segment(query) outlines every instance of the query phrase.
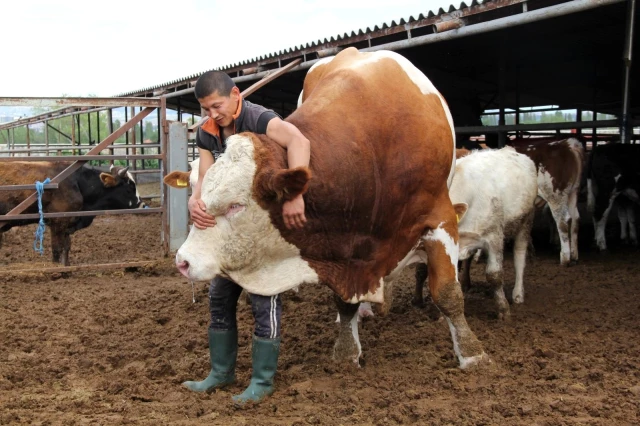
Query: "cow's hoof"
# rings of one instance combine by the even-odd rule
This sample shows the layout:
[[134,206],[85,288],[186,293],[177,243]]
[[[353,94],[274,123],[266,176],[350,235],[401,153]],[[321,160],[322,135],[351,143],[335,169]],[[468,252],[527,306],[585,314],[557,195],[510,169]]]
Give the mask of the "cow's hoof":
[[511,317],[510,309],[505,311],[502,311],[498,313],[498,319],[502,321],[509,321]]
[[467,371],[479,368],[492,367],[493,363],[490,357],[483,351],[481,354],[475,356],[469,357],[462,357],[459,359],[460,363],[459,368]]
[[576,266],[578,264],[578,260],[576,258],[575,260],[571,260],[569,263],[569,266]]
[[425,308],[426,306],[424,299],[420,298],[419,299],[414,297],[411,302],[412,305],[419,308]]
[[513,300],[513,303],[517,304],[521,304],[524,303],[524,295],[523,295],[517,294],[519,295],[514,295],[512,296]]

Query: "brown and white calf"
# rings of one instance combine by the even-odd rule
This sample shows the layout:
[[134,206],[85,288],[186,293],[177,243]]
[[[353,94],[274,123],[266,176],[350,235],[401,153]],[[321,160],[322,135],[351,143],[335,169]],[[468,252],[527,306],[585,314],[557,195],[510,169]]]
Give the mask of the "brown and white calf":
[[566,266],[578,262],[578,245],[579,215],[577,204],[583,168],[584,150],[582,143],[577,138],[569,138],[565,139],[543,139],[537,140],[527,139],[511,141],[517,152],[526,155],[532,159],[536,166],[537,172],[538,194],[548,205],[556,224],[560,240],[560,264]]
[[[480,249],[487,255],[486,274],[487,282],[494,286],[494,298],[497,305],[499,318],[504,318],[510,315],[509,305],[504,294],[503,283],[503,255],[505,239],[514,239],[515,285],[512,294],[514,303],[524,303],[524,282],[523,278],[530,232],[535,212],[534,204],[538,189],[536,167],[530,158],[517,152],[512,148],[508,147],[500,150],[488,150],[476,151],[457,160],[454,178],[449,193],[459,219],[458,227],[459,237],[459,258],[463,264],[461,271],[464,275],[461,279],[464,288],[468,286],[470,262],[475,252]],[[425,265],[418,265],[416,272],[416,291],[414,303],[422,301],[422,289],[426,276]]]
[[[216,216],[217,226],[203,230],[192,227],[187,239],[176,255],[177,268],[186,276],[195,280],[208,280],[217,275],[228,276],[252,294],[274,295],[307,283],[322,283],[333,289],[341,320],[340,330],[333,357],[358,363],[361,353],[356,312],[360,301],[380,303],[384,300],[385,288],[408,263],[429,259],[430,288],[433,299],[448,321],[459,363],[463,368],[487,359],[482,347],[464,318],[463,298],[457,278],[458,236],[455,211],[448,196],[448,185],[452,182],[455,161],[453,124],[446,102],[427,78],[405,58],[393,52],[382,51],[365,53],[349,48],[311,69],[305,79],[301,106],[285,120],[295,125],[311,142],[310,168],[287,169],[286,151],[266,136],[244,133],[229,138],[226,151],[206,173],[202,186],[202,198],[208,212]],[[287,230],[282,218],[282,202],[304,193],[307,222],[302,230]]]

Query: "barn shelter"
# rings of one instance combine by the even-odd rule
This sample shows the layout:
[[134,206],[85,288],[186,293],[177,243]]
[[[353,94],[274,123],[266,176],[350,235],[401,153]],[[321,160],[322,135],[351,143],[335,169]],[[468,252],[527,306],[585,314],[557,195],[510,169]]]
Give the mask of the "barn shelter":
[[[640,117],[640,86],[630,78],[633,53],[637,54],[639,49],[634,30],[639,15],[635,0],[503,0],[474,2],[406,18],[336,36],[222,67],[242,90],[277,69],[297,59],[302,61],[289,72],[257,91],[248,99],[271,108],[285,116],[294,111],[306,71],[317,61],[350,46],[366,51],[385,49],[397,51],[409,59],[429,77],[450,105],[459,134],[499,134],[502,144],[508,132],[538,130],[555,131],[587,128],[585,137],[596,137],[596,127],[624,128],[630,133],[631,126],[638,126]],[[199,105],[193,95],[193,86],[200,74],[123,94],[122,96],[167,96],[167,107],[178,111],[179,118],[184,114],[200,115]],[[522,110],[540,110],[545,106],[557,110],[576,110],[576,123],[519,124]],[[499,126],[481,127],[480,115],[489,109],[499,116]],[[594,121],[598,114],[614,115],[616,119]],[[594,112],[589,121],[582,122],[583,111]],[[515,115],[515,124],[504,125],[509,114]],[[638,140],[637,130],[631,139]]]

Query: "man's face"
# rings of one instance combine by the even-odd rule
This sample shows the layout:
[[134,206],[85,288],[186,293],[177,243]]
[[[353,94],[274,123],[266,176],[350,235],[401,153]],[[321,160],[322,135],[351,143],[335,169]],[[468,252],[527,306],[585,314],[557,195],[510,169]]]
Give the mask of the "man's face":
[[198,100],[202,108],[210,118],[215,120],[219,127],[224,128],[232,124],[233,120],[233,115],[237,110],[239,98],[239,90],[237,87],[233,87],[228,97],[219,95],[217,91],[203,98],[199,98]]

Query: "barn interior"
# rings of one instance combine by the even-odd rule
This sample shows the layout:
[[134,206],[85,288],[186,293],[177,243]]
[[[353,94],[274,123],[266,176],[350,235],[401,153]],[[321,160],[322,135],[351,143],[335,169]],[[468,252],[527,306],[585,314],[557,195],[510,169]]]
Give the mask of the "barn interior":
[[[481,3],[474,2],[432,12],[371,28],[355,29],[350,33],[221,68],[232,76],[242,91],[270,72],[300,57],[303,63],[261,88],[247,99],[266,106],[285,116],[294,111],[307,69],[317,60],[351,46],[364,50],[392,49],[405,56],[429,77],[450,105],[458,132],[469,134],[493,133],[503,129],[511,131],[570,129],[571,124],[488,127],[479,128],[481,113],[493,110],[499,117],[531,107],[550,107],[556,110],[594,111],[615,116],[617,121],[608,120],[610,127],[617,127],[623,120],[624,103],[628,101],[626,126],[637,126],[640,118],[640,85],[630,77],[631,57],[637,56],[639,47],[634,35],[632,18],[637,22],[639,13],[633,1],[498,0]],[[167,96],[167,106],[181,114],[200,114],[199,105],[193,95],[192,87],[200,73],[180,80],[123,94],[121,96]],[[587,125],[574,123],[574,128]],[[582,114],[578,114],[577,121],[582,121]]]

